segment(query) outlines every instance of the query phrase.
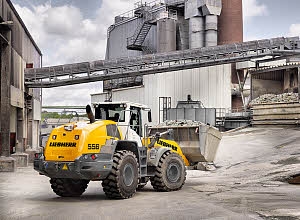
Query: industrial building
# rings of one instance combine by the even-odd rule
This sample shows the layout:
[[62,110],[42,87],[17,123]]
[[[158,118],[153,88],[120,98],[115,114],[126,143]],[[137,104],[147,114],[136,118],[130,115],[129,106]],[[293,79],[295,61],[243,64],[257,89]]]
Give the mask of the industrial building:
[[33,68],[42,66],[42,54],[10,0],[0,0],[0,15],[1,71],[0,85],[1,91],[1,116],[0,125],[1,129],[0,154],[0,171],[13,171],[16,166],[25,166],[28,162],[28,156],[25,152],[36,149],[39,145],[39,125],[41,118],[41,89],[30,89],[25,86],[24,71],[25,68]]
[[[167,1],[157,0],[149,3],[138,2],[133,10],[115,17],[115,23],[108,28],[106,55],[106,60],[100,60],[40,68],[26,68],[25,73],[25,85],[29,88],[47,88],[99,81],[104,81],[104,93],[92,94],[91,103],[106,101],[127,101],[145,104],[152,109],[153,119],[154,124],[164,121],[171,115],[170,108],[174,112],[178,103],[187,100],[196,102],[206,109],[214,109],[216,112],[214,117],[223,117],[228,113],[244,110],[250,100],[250,91],[249,68],[256,68],[262,65],[273,65],[267,62],[282,60],[286,64],[286,59],[298,53],[295,49],[299,49],[299,38],[277,38],[255,41],[243,42],[243,29],[242,0],[193,0],[185,1],[173,0]],[[209,115],[203,122],[215,125]],[[196,112],[193,117],[197,121],[200,117],[195,117]],[[207,111],[201,111],[206,115]]]
[[[115,22],[108,29],[106,60],[125,57],[135,57],[143,55],[159,53],[165,55],[172,51],[176,51],[243,42],[243,27],[242,0],[190,0],[186,1],[178,0],[158,1],[148,3],[142,2],[136,3],[133,10],[115,17]],[[104,93],[90,95],[92,102],[105,101],[112,96],[112,100],[126,100],[145,104],[152,108],[155,123],[159,118],[164,119],[163,113],[165,109],[175,107],[178,101],[185,100],[189,94],[192,100],[201,101],[206,108],[229,109],[242,109],[244,105],[241,93],[237,82],[244,79],[244,70],[236,70],[239,65],[231,64],[220,65],[161,73],[152,75],[123,78],[104,81]]]

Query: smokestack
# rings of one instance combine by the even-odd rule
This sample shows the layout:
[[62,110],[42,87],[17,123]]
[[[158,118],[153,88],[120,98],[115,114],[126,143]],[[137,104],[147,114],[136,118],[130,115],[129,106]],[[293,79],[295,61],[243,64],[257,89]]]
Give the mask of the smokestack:
[[237,43],[239,43],[243,42],[243,17],[242,0],[222,0],[222,9],[218,24],[218,45]]

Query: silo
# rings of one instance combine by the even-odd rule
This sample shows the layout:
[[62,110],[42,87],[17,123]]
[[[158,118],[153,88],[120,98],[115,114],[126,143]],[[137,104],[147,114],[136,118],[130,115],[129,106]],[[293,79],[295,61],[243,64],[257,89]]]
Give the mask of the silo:
[[218,41],[217,38],[217,30],[218,16],[216,15],[207,15],[205,18],[206,25],[205,26],[206,31],[205,34],[205,46],[208,47],[212,46],[216,46]]
[[205,21],[204,17],[191,17],[189,20],[189,37],[189,48],[191,49],[204,47],[205,45]]
[[218,27],[218,45],[237,43],[243,42],[243,19],[242,4],[242,0],[222,0],[222,10],[221,14],[219,18]]
[[174,51],[176,50],[176,20],[168,18],[164,18],[157,21],[157,53]]

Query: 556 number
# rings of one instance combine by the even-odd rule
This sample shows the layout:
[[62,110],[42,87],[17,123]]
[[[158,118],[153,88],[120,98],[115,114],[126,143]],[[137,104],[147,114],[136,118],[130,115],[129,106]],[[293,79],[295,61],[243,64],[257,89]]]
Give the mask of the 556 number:
[[100,149],[100,145],[98,144],[88,144],[88,150],[99,150]]

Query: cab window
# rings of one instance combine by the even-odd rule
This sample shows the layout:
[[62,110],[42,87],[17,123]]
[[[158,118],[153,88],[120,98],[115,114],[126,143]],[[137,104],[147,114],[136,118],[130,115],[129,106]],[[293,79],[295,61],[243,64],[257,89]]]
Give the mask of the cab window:
[[107,131],[107,135],[113,137],[117,137],[115,138],[121,139],[121,137],[118,128],[117,130],[117,126],[114,124],[110,124],[112,125],[107,125],[106,127]]
[[119,104],[114,105],[112,104],[106,104],[108,105],[103,104],[105,105],[100,105],[95,108],[95,118],[98,119],[107,120],[111,120],[117,122],[125,122],[125,107]]

